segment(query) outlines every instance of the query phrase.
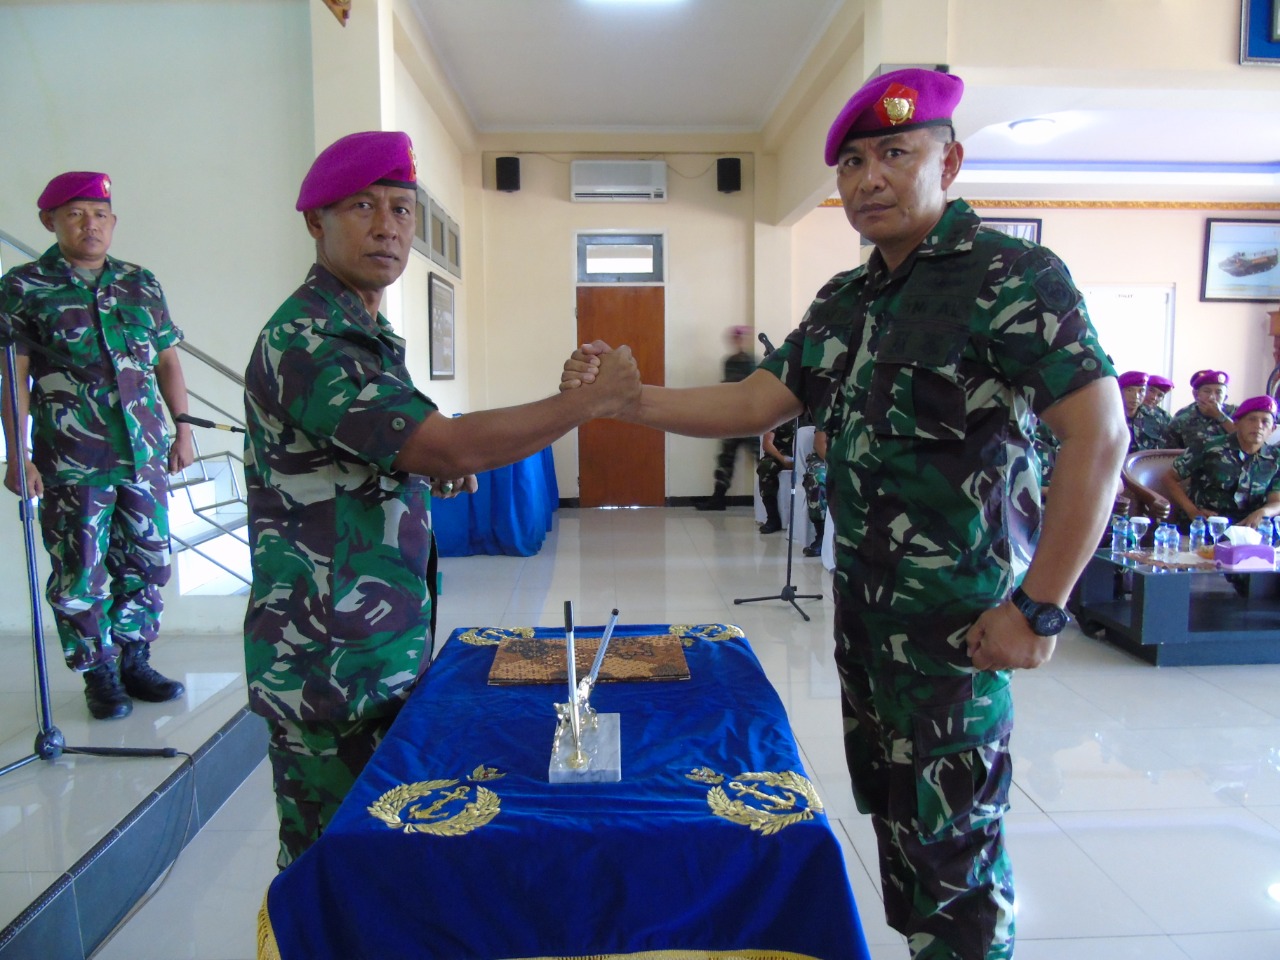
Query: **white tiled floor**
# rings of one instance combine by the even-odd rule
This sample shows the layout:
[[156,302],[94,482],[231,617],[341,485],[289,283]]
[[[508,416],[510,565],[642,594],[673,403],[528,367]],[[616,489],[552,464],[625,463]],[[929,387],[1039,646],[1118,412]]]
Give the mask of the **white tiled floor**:
[[[1017,877],[1020,960],[1277,960],[1280,947],[1280,666],[1154,668],[1071,629],[1047,668],[1016,675],[1015,790],[1007,831]],[[854,811],[841,756],[837,687],[831,659],[830,601],[803,601],[809,624],[782,600],[734,606],[733,598],[775,594],[785,582],[785,540],[760,536],[746,508],[713,515],[676,508],[639,511],[560,511],[556,529],[538,556],[445,559],[441,635],[460,625],[556,625],[564,599],[573,599],[579,623],[602,623],[615,605],[626,623],[731,622],[741,624],[787,707],[809,769],[844,842],[851,881],[875,960],[905,960],[906,947],[881,919],[874,841],[868,822]],[[97,954],[98,960],[242,960],[253,956],[255,915],[273,871],[274,817],[266,768],[261,766],[183,855],[150,901]],[[39,889],[46,848],[62,846],[81,813],[24,825],[19,839],[0,823],[0,878],[12,886]],[[793,581],[800,592],[828,594],[828,578],[817,561],[801,557],[797,545]],[[64,782],[90,766],[81,760],[28,801],[56,803]],[[182,718],[150,723],[160,741]],[[16,850],[38,879],[9,868]],[[0,779],[0,817],[15,817]],[[106,726],[83,723],[75,733],[102,736]],[[62,711],[73,718],[83,711],[79,702]]]

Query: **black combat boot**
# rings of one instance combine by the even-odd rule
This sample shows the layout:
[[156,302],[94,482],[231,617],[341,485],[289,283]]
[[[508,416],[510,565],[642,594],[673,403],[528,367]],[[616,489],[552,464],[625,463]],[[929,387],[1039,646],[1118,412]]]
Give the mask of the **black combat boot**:
[[762,535],[775,533],[779,531],[783,528],[778,507],[775,498],[771,497],[767,497],[763,499],[766,512],[766,521],[759,526],[759,531]]
[[695,504],[696,509],[700,511],[724,511],[726,508],[726,502],[727,486],[717,483],[711,497],[703,499]]
[[132,712],[132,703],[121,683],[118,660],[94,668],[84,673],[86,689],[85,694],[89,710],[93,718],[102,720],[125,718]]
[[817,520],[814,525],[815,531],[815,535],[813,541],[807,546],[803,548],[802,553],[807,557],[817,557],[821,555],[825,528],[825,518]]
[[184,684],[159,674],[149,663],[150,643],[138,641],[121,643],[122,651],[120,662],[120,674],[125,690],[134,698],[149,702],[165,702],[177,699],[185,693]]

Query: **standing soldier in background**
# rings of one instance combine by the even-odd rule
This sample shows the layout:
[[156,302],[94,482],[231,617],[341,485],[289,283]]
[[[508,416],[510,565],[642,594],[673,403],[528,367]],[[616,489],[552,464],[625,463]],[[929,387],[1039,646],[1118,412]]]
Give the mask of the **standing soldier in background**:
[[[41,498],[40,523],[52,568],[46,591],[68,667],[84,674],[89,712],[97,719],[123,718],[132,711],[131,697],[152,702],[170,701],[183,695],[184,686],[150,667],[150,646],[158,633],[163,602],[160,589],[170,578],[166,472],[178,473],[193,461],[191,426],[176,420],[187,411],[187,394],[176,346],[183,334],[172,322],[160,285],[148,270],[107,256],[115,225],[109,177],[99,172],[69,172],[52,179],[37,201],[41,222],[58,240],[38,260],[12,269],[0,281],[0,339],[14,341],[18,411],[14,418],[7,384],[3,392],[4,427],[8,453],[5,487],[21,496],[24,469],[27,495]],[[161,396],[176,424],[171,443],[160,405]],[[32,458],[26,459],[28,413],[33,419]]]
[[281,870],[320,836],[432,657],[435,578],[430,499],[476,489],[475,473],[528,457],[589,419],[612,416],[639,394],[639,374],[628,351],[602,372],[600,389],[553,396],[530,404],[449,417],[414,386],[405,365],[405,344],[379,311],[384,292],[405,270],[415,232],[417,185],[412,146],[406,133],[373,131],[346,136],[322,151],[303,180],[296,205],[315,244],[316,260],[305,281],[264,325],[246,370],[246,475],[253,584],[245,622],[245,649],[250,708],[266,718],[280,828]]
[[[712,496],[696,503],[696,509],[703,511],[722,511],[726,509],[726,495],[732,483],[739,449],[744,448],[753,460],[759,455],[759,436],[723,438],[716,462],[714,476],[714,490]],[[727,336],[733,350],[724,360],[722,382],[733,383],[742,381],[755,370],[756,364],[750,342],[751,328],[741,325],[728,328]]]
[[1194,393],[1194,401],[1174,414],[1165,433],[1165,447],[1185,449],[1201,445],[1207,440],[1234,433],[1237,429],[1233,417],[1235,406],[1225,403],[1228,392],[1229,375],[1222,371],[1208,369],[1195,372],[1189,381]]

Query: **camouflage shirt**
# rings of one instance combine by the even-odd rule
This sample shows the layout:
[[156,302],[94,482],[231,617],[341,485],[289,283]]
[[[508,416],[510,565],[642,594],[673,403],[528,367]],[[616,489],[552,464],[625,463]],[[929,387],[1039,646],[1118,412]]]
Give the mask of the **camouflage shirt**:
[[1188,481],[1188,495],[1196,506],[1211,513],[1239,520],[1263,505],[1271,493],[1280,493],[1280,455],[1274,447],[1263,446],[1256,454],[1249,455],[1241,448],[1235,434],[1213,438],[1186,450],[1173,461],[1173,470],[1180,479]]
[[415,388],[405,366],[405,345],[382,316],[370,317],[359,299],[325,268],[315,265],[304,283],[278,310],[261,332],[246,371],[246,476],[253,583],[245,624],[246,667],[252,710],[272,718],[305,722],[371,718],[399,708],[429,654],[430,595],[426,576],[431,547],[429,486],[424,478],[393,470],[393,462],[408,436],[437,407]]
[[1166,447],[1166,433],[1169,417],[1162,409],[1140,405],[1129,422],[1130,434],[1129,452],[1145,450],[1162,449]]
[[822,288],[798,328],[761,366],[779,377],[829,432],[828,494],[836,529],[836,589],[870,609],[905,615],[974,614],[1004,597],[1026,570],[1038,533],[1041,511],[1039,471],[1032,445],[1035,417],[1064,396],[1114,372],[1088,320],[1082,301],[1063,264],[1047,249],[979,227],[981,222],[966,203],[956,200],[909,259],[891,274],[876,250],[867,265],[837,275]]
[[[1171,449],[1188,448],[1199,445],[1208,440],[1226,435],[1226,431],[1221,423],[1203,414],[1194,402],[1174,413],[1165,432],[1166,446]],[[1231,416],[1237,407],[1232,404],[1224,404],[1222,408],[1224,414]]]
[[169,438],[155,369],[160,353],[178,343],[184,335],[173,323],[160,285],[149,270],[107,256],[96,290],[77,274],[55,244],[37,260],[11,269],[0,281],[0,315],[25,336],[62,354],[89,374],[89,378],[18,342],[16,351],[29,356],[32,459],[45,483],[102,486],[155,479],[166,474]]

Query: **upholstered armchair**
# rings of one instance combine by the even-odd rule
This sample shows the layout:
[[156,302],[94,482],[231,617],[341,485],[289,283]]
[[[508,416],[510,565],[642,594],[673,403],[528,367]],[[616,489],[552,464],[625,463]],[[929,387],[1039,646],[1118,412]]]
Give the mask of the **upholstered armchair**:
[[1164,486],[1166,475],[1175,458],[1182,453],[1183,449],[1157,449],[1132,452],[1127,455],[1122,467],[1122,481],[1131,506],[1131,514],[1149,516],[1156,522],[1163,522],[1169,518],[1172,506]]

